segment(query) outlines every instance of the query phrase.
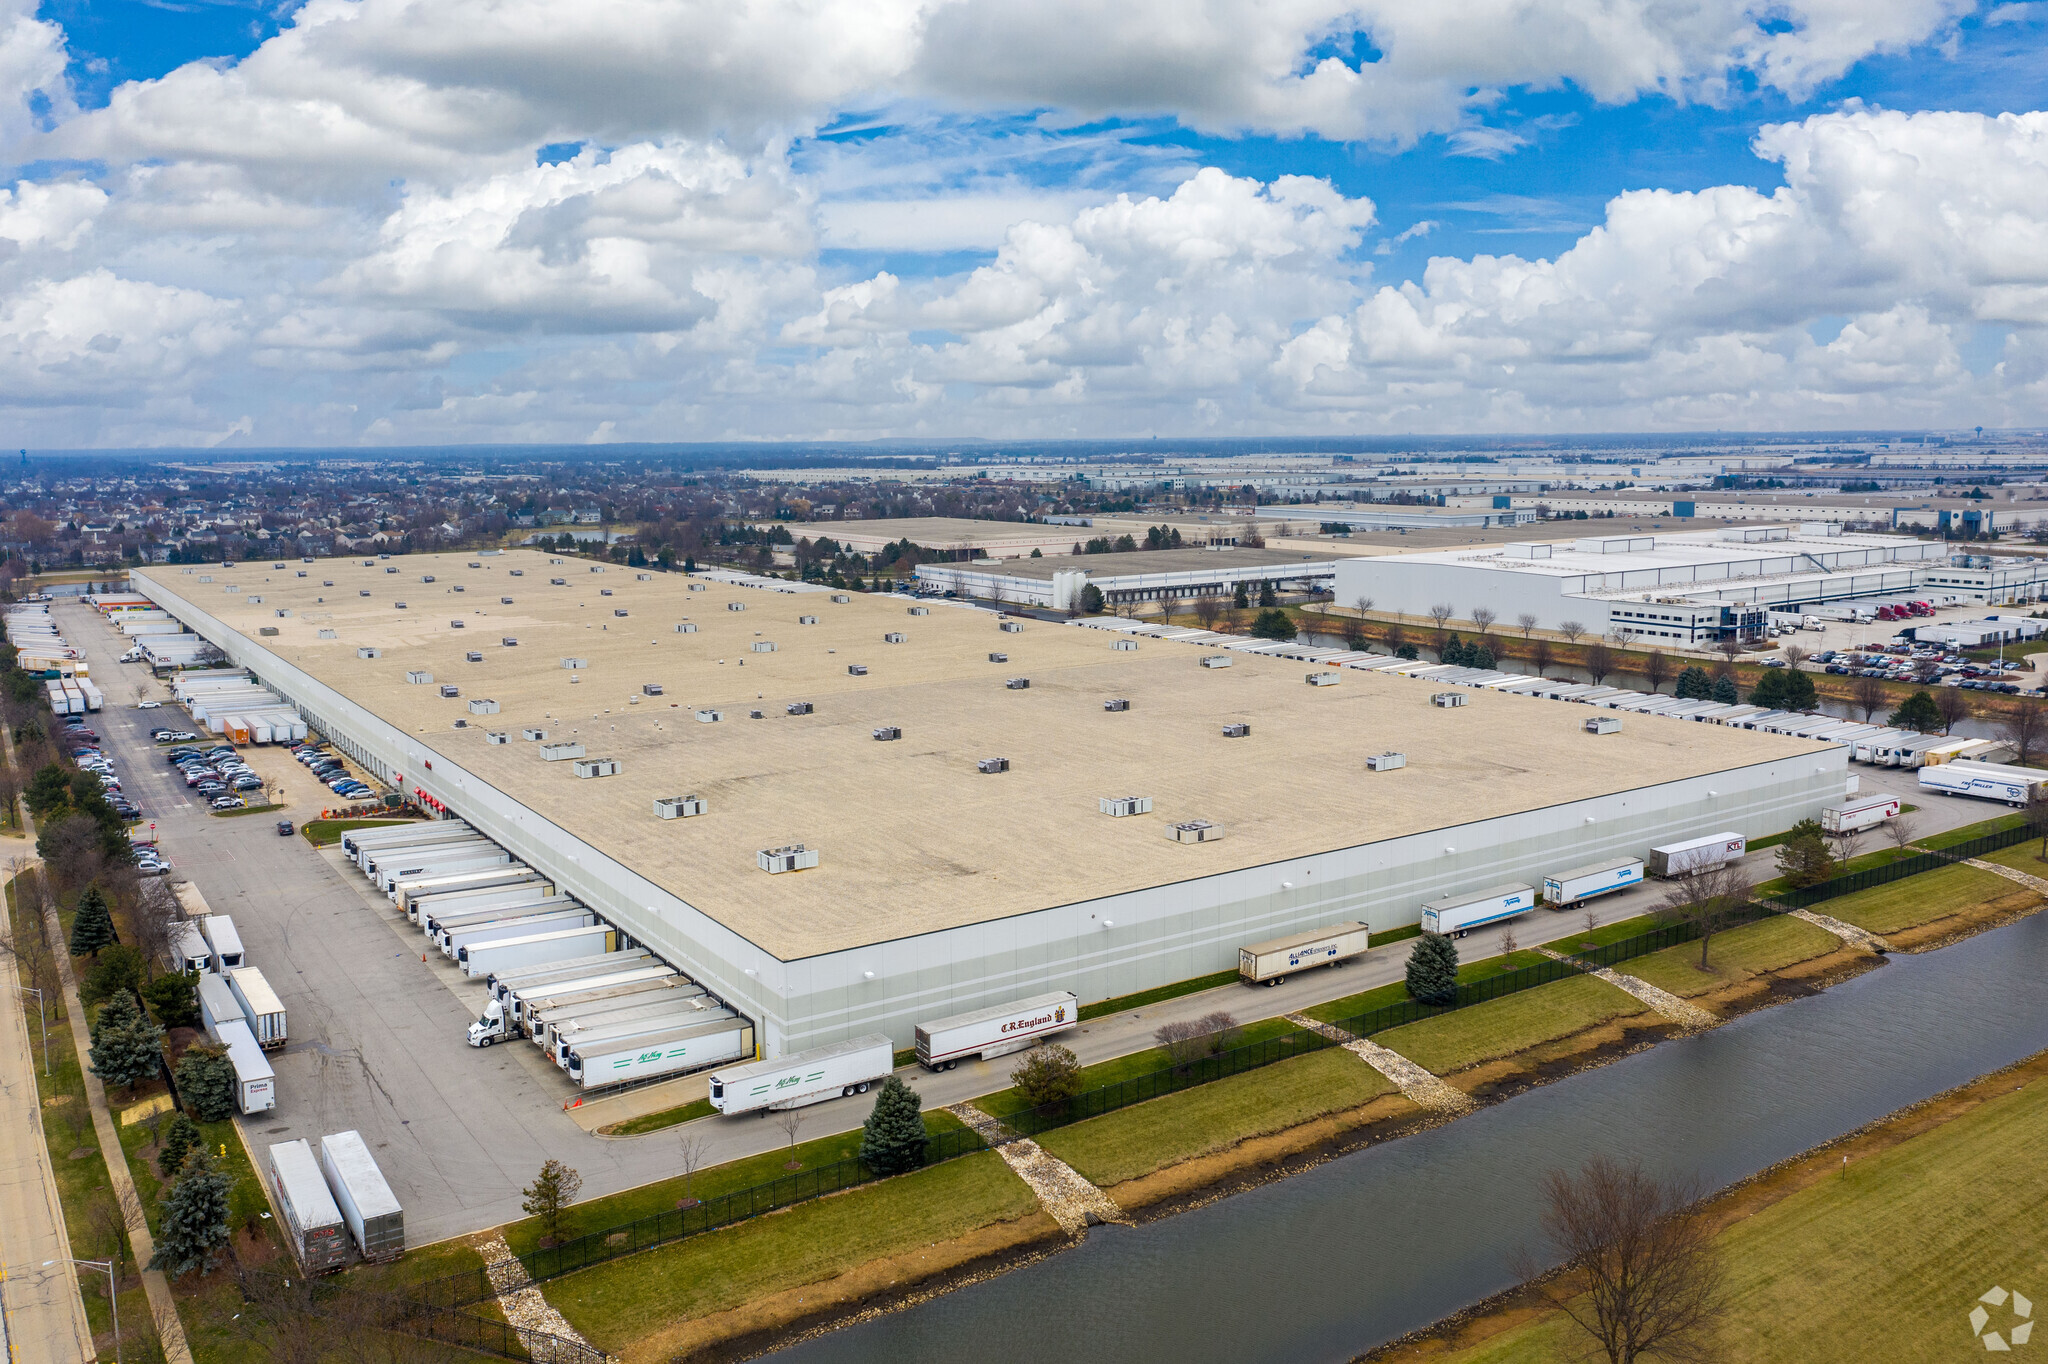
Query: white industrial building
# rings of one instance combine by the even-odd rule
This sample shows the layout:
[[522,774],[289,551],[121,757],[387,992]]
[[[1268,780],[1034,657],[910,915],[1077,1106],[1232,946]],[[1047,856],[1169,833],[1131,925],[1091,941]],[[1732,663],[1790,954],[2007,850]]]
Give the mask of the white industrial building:
[[1095,586],[1109,608],[1132,603],[1191,600],[1207,596],[1231,598],[1240,583],[1255,597],[1268,582],[1281,592],[1328,591],[1335,582],[1335,565],[1346,556],[1318,551],[1215,546],[1202,549],[1163,550],[957,564],[921,564],[913,571],[921,589],[1002,604],[1064,610],[1077,609],[1086,586]]

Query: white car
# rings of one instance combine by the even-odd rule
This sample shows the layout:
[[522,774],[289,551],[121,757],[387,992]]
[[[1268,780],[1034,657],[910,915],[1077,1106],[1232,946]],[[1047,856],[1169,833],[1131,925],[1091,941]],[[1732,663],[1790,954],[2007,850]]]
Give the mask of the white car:
[[211,809],[221,811],[241,809],[246,807],[246,803],[241,797],[230,795],[222,795],[213,799],[210,803]]
[[144,710],[148,710],[160,708],[162,704],[160,701],[152,700],[145,700],[137,703],[137,709]]

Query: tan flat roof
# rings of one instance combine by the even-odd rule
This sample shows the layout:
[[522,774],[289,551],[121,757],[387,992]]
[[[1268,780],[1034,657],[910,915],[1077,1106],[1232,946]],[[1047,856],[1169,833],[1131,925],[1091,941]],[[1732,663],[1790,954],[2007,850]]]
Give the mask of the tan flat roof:
[[[318,561],[298,580],[296,568],[140,569],[271,651],[784,960],[972,923],[1779,758],[1814,746],[1779,736],[1701,725],[1634,720],[1620,735],[1586,736],[1580,707],[1478,690],[1458,709],[1431,707],[1427,683],[1346,669],[1338,686],[1305,686],[1305,663],[1238,654],[1223,670],[1197,666],[1207,650],[1163,640],[1115,651],[1112,632],[1025,620],[1021,634],[1000,632],[994,612],[935,603],[917,617],[903,598],[772,592],[656,575],[513,551],[479,560],[461,554]],[[623,764],[619,776],[581,779],[518,735],[529,724]],[[756,850],[795,843],[820,850],[818,868],[772,876],[757,869]],[[1183,845],[1164,836],[1167,825],[1197,818],[1224,826],[1221,841]],[[657,796],[702,795],[708,815],[665,822],[652,813]],[[1100,796],[1149,795],[1154,813],[1115,820],[1098,812]],[[1364,758],[1394,748],[1410,756],[1400,772],[1368,773]],[[1008,757],[1011,771],[985,776],[976,760]],[[498,700],[498,715],[470,716],[468,700]],[[901,741],[876,742],[876,726],[901,726]],[[430,670],[435,685],[408,684],[407,670]],[[722,722],[696,723],[697,708],[722,709]],[[509,745],[487,745],[486,729],[510,731]],[[1250,722],[1248,738],[1223,737],[1231,722]],[[637,700],[643,683],[661,683],[665,695]],[[1129,712],[1104,711],[1109,697],[1130,698]]]

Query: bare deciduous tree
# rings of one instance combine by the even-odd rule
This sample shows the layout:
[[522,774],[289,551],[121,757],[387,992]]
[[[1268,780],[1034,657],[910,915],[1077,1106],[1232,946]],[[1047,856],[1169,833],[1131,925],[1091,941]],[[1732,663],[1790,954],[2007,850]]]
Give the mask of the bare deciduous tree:
[[1472,609],[1469,613],[1469,617],[1477,627],[1479,634],[1483,639],[1490,631],[1490,627],[1497,619],[1497,613],[1488,607],[1480,606]]
[[686,1130],[678,1138],[677,1160],[682,1176],[683,1204],[692,1205],[697,1201],[692,1193],[693,1176],[709,1162],[710,1145],[708,1140],[702,1133]]
[[[785,1134],[792,1153],[799,1134],[804,1124],[806,1116],[801,1109],[792,1108],[779,1113],[776,1120],[777,1124]],[[800,1164],[793,1156],[787,1164],[790,1168],[796,1168]]]
[[1507,926],[1502,929],[1498,939],[1501,956],[1509,957],[1519,950],[1519,943],[1512,926]]
[[1886,707],[1888,699],[1882,680],[1872,677],[1857,677],[1851,685],[1850,696],[1852,704],[1861,711],[1863,720],[1868,724],[1876,712]]
[[1811,656],[1808,650],[1797,644],[1786,644],[1780,651],[1788,666],[1797,669]]
[[1213,629],[1224,610],[1223,601],[1211,593],[1197,598],[1194,603],[1194,613],[1204,629]]
[[1734,660],[1750,650],[1748,642],[1738,638],[1726,638],[1716,642],[1715,647],[1731,665]]
[[1886,821],[1883,826],[1885,834],[1900,851],[1904,852],[1911,846],[1917,833],[1917,820],[1914,812],[1902,810],[1899,814]]
[[1632,627],[1623,625],[1614,627],[1610,632],[1610,636],[1616,644],[1624,648],[1630,647],[1639,636],[1637,630]]
[[1430,606],[1428,614],[1436,626],[1436,646],[1440,651],[1447,638],[1447,624],[1454,614],[1454,607],[1446,602]]
[[1575,644],[1585,632],[1585,627],[1582,623],[1575,620],[1564,620],[1559,623],[1559,633],[1563,634],[1568,641]]
[[1362,595],[1354,599],[1353,605],[1362,619],[1368,615],[1374,606],[1374,598],[1367,595]]
[[[1543,1181],[1542,1227],[1550,1258],[1564,1263],[1563,1273],[1541,1277],[1534,1291],[1585,1332],[1610,1364],[1629,1364],[1651,1358],[1683,1364],[1703,1364],[1715,1357],[1718,1332],[1728,1310],[1725,1275],[1711,1226],[1699,1206],[1703,1188],[1695,1181],[1659,1181],[1636,1164],[1596,1155],[1575,1174],[1553,1170]],[[1539,1262],[1525,1252],[1516,1255],[1516,1272],[1538,1280]]]
[[1952,733],[1954,725],[1970,718],[1974,712],[1970,696],[1958,687],[1938,687],[1934,691],[1937,709],[1943,720],[1944,734]]
[[1540,677],[1547,677],[1547,672],[1553,661],[1553,647],[1548,639],[1534,640],[1530,646],[1530,659],[1533,670]]
[[1644,675],[1653,692],[1660,691],[1663,682],[1672,676],[1671,661],[1661,650],[1652,650],[1647,656],[1644,662]]
[[1538,616],[1533,613],[1523,612],[1516,617],[1516,624],[1520,628],[1525,640],[1528,640],[1535,627],[1539,622]]
[[1583,652],[1583,662],[1594,685],[1603,685],[1606,677],[1614,671],[1614,656],[1612,650],[1604,643],[1596,641],[1586,646]]
[[2016,762],[2021,765],[2027,765],[2034,750],[2041,745],[2044,735],[2042,704],[2023,698],[2014,697],[2000,707],[1998,713],[1997,733],[2014,746]]
[[1716,868],[1703,870],[1673,882],[1657,912],[1666,921],[1691,924],[1697,932],[1701,950],[1698,966],[1703,971],[1709,969],[1709,948],[1712,936],[1731,921],[1749,901],[1752,889],[1748,877],[1736,863]]

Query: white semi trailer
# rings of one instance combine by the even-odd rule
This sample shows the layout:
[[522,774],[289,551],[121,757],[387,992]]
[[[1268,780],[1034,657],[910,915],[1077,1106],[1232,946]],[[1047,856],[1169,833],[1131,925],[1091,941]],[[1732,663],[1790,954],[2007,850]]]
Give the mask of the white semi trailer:
[[1551,908],[1557,910],[1573,909],[1591,899],[1642,884],[1646,866],[1641,858],[1627,857],[1591,864],[1545,877],[1543,885],[1543,900]]
[[552,881],[529,869],[512,864],[495,876],[487,876],[472,882],[468,875],[452,879],[453,885],[437,886],[400,884],[399,906],[411,922],[424,924],[428,916],[444,916],[486,906],[503,898],[548,898],[560,893]]
[[349,1242],[345,1222],[308,1141],[303,1139],[270,1145],[269,1152],[273,1186],[287,1235],[304,1273],[319,1274],[344,1269],[349,1259]]
[[1854,797],[1825,807],[1821,810],[1821,825],[1824,832],[1832,834],[1852,833],[1875,827],[1896,816],[1900,810],[1900,799],[1884,792]]
[[664,1003],[671,1008],[706,996],[705,988],[679,974],[577,993],[527,1014],[521,1024],[536,1045],[547,1051],[563,1029],[594,1026],[598,1021],[626,1011]]
[[225,978],[216,974],[208,973],[200,976],[197,985],[197,998],[204,1031],[215,1044],[224,1044],[223,1026],[231,1022],[245,1022],[242,1007]]
[[1072,992],[1062,990],[995,1007],[972,1011],[916,1025],[914,1031],[917,1060],[929,1071],[951,1070],[960,1060],[977,1057],[987,1059],[1023,1049],[1044,1038],[1079,1026],[1078,999]]
[[357,865],[367,874],[373,874],[381,867],[388,867],[436,847],[455,847],[480,841],[483,835],[466,825],[423,825],[412,827],[403,837],[361,846],[356,856]]
[[754,1054],[754,1028],[745,1018],[731,1017],[680,1028],[670,1032],[606,1043],[593,1043],[588,1050],[572,1050],[566,1068],[572,1083],[587,1090],[689,1071]]
[[259,969],[254,967],[240,967],[226,973],[227,982],[242,1010],[243,1018],[262,1049],[273,1050],[284,1047],[287,1042],[287,1020],[284,1006]]
[[545,878],[524,864],[512,861],[489,864],[481,868],[457,870],[444,875],[433,875],[397,881],[390,893],[392,901],[414,921],[418,922],[418,912],[412,907],[423,900],[466,891],[513,890],[532,885],[553,889]]
[[501,848],[486,843],[473,846],[463,845],[461,849],[418,858],[399,859],[387,866],[381,865],[375,875],[377,887],[395,900],[395,890],[400,883],[484,870],[510,864],[510,855]]
[[505,911],[455,927],[444,926],[434,937],[435,943],[445,955],[461,960],[462,952],[470,946],[561,929],[587,926],[595,922],[595,916],[581,905],[571,902],[567,906]]
[[373,849],[365,855],[364,870],[381,888],[389,890],[388,884],[394,877],[403,878],[420,876],[431,861],[437,859],[458,858],[474,850],[493,846],[486,838],[472,831],[461,838],[438,840],[422,844]]
[[199,921],[199,928],[209,947],[209,969],[218,975],[246,964],[246,959],[243,947],[230,916],[224,915],[207,915]]
[[1336,964],[1364,955],[1370,946],[1370,928],[1365,922],[1347,922],[1330,927],[1292,935],[1242,947],[1239,959],[1239,976],[1247,984],[1274,987],[1295,971]]
[[2031,769],[1964,762],[1952,762],[1919,769],[1918,779],[1921,788],[1943,794],[1998,801],[2017,807],[2025,806],[2048,777],[2048,773]]
[[1533,908],[1536,900],[1535,888],[1524,884],[1513,883],[1463,895],[1448,896],[1424,904],[1422,911],[1421,926],[1425,932],[1462,937],[1472,929],[1518,917]]
[[465,823],[456,820],[431,825],[409,821],[349,831],[343,835],[342,846],[345,854],[361,869],[367,870],[366,858],[372,850],[381,847],[394,847],[408,842],[431,841],[436,837],[449,838],[473,836],[475,831]]
[[403,1212],[361,1134],[352,1130],[322,1137],[320,1144],[320,1168],[358,1251],[366,1261],[379,1262],[399,1258],[405,1247]]
[[711,1074],[709,1096],[714,1109],[729,1116],[748,1112],[765,1113],[866,1092],[870,1086],[893,1072],[893,1044],[885,1034],[872,1034],[780,1058],[723,1068]]
[[[572,969],[557,976],[542,966],[490,979],[491,996],[479,1018],[469,1026],[468,1039],[471,1046],[492,1046],[496,1041],[527,1034],[537,1011],[572,998],[587,984],[593,989],[642,983],[657,984],[677,977],[677,973],[645,952],[605,954],[602,958],[572,958]],[[602,964],[609,961],[619,962],[616,967]]]
[[456,956],[466,975],[474,977],[485,976],[516,965],[540,964],[549,961],[571,959],[617,948],[619,940],[616,930],[600,922],[583,926],[523,935],[459,948]]
[[276,1104],[275,1074],[246,1023],[239,1018],[222,1023],[219,1040],[226,1048],[236,1075],[235,1101],[238,1111],[246,1115],[273,1109]]
[[1726,832],[1650,848],[1646,869],[1654,877],[1666,879],[1695,875],[1719,868],[1741,859],[1746,854],[1746,838],[1738,833]]
[[537,1041],[557,1064],[566,1067],[570,1053],[585,1044],[618,1041],[732,1016],[732,1012],[704,995],[691,999],[662,1000],[590,1016],[565,1019],[548,1026],[544,1037],[537,1034]]

